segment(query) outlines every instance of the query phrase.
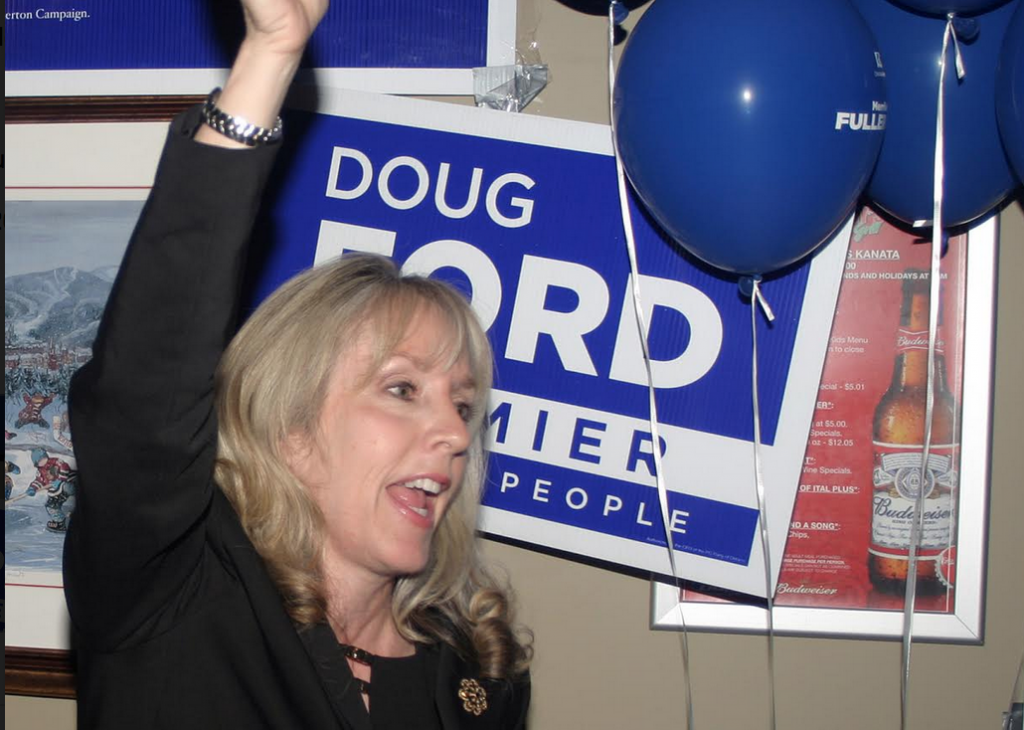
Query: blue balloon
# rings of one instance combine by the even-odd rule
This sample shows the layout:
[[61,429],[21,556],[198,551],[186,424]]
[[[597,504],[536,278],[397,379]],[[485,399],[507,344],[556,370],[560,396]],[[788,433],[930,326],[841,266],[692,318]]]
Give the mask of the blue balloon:
[[1012,18],[1004,41],[997,73],[996,86],[997,118],[1006,153],[1020,181],[1024,183],[1024,3],[1017,10]]
[[[875,33],[885,63],[890,105],[885,137],[878,163],[866,194],[879,207],[908,224],[933,219],[935,137],[942,43],[947,21],[900,10],[887,0],[852,0]],[[966,71],[965,79],[957,80],[952,45],[948,56],[944,92],[945,114],[945,164],[943,222],[949,228],[967,224],[993,210],[1016,185],[999,138],[994,99],[997,62],[1010,17],[1020,2],[1016,0],[976,19],[978,33],[971,43],[960,43]]]
[[831,236],[852,211],[870,175],[881,144],[885,117],[885,89],[874,41],[867,26],[848,0],[717,0],[713,2],[656,1],[637,24],[624,50],[614,92],[616,141],[630,181],[654,218],[682,247],[714,267],[738,274],[762,274],[778,270],[804,257]]
[[948,13],[955,13],[965,15],[973,15],[985,12],[1007,2],[1009,0],[892,0],[896,3],[921,12],[945,17]]

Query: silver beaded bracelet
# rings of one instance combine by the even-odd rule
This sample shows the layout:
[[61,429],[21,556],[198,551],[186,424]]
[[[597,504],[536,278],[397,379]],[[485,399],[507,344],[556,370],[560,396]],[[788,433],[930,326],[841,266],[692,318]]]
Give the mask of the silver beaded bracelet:
[[215,88],[208,96],[202,110],[202,118],[204,123],[219,133],[230,139],[251,147],[267,145],[276,142],[282,138],[283,123],[279,116],[272,128],[258,126],[241,117],[229,114],[216,106],[222,88]]

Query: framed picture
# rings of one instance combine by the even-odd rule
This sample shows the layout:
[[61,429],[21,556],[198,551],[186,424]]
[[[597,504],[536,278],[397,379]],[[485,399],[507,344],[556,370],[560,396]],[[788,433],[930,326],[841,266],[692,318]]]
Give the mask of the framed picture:
[[[901,638],[910,522],[916,492],[907,485],[920,482],[920,429],[924,421],[924,376],[927,366],[927,299],[930,246],[867,209],[861,211],[850,245],[801,478],[775,596],[773,620],[777,634]],[[932,450],[929,463],[914,635],[920,641],[982,643],[983,631],[997,224],[994,217],[950,241],[943,258]],[[703,631],[766,632],[766,601],[685,584],[683,589],[655,582],[652,589],[652,627]],[[908,458],[917,468],[895,467]]]
[[74,693],[68,619],[63,597],[61,571],[64,530],[74,515],[76,467],[67,421],[67,386],[72,373],[90,356],[92,339],[116,270],[148,191],[167,125],[133,122],[113,124],[5,124],[6,150],[12,164],[5,168],[5,598],[4,602],[5,686],[6,693],[69,697]]
[[[238,3],[203,0],[149,0],[145,3],[126,3],[115,0],[83,0],[55,3],[42,7],[26,0],[6,1],[5,94],[12,97],[186,95],[204,95],[224,82],[232,53],[245,31]],[[516,63],[516,0],[387,0],[352,0],[332,7],[311,40],[305,64],[307,77],[318,84],[384,93],[430,95],[465,95],[474,93],[474,68],[509,65]]]

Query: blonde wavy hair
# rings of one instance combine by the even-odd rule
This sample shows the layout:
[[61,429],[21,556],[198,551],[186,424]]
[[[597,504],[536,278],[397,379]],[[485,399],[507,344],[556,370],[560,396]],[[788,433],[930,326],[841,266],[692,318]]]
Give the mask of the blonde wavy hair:
[[484,422],[494,363],[487,338],[466,300],[450,286],[430,278],[402,275],[388,258],[358,253],[305,272],[285,283],[254,312],[229,345],[216,374],[216,395],[219,436],[215,480],[231,502],[284,599],[286,610],[300,628],[324,621],[327,609],[320,570],[325,518],[300,481],[289,471],[282,446],[291,434],[315,437],[330,378],[340,353],[367,327],[376,336],[373,369],[379,367],[405,337],[413,318],[424,306],[434,308],[450,326],[447,341],[439,345],[451,364],[465,354],[478,389],[469,431],[474,434],[461,487],[434,535],[428,565],[421,573],[398,578],[391,611],[404,638],[419,643],[447,643],[465,658],[477,661],[484,677],[508,680],[526,671],[531,655],[529,633],[516,628],[509,588],[483,568],[474,530],[485,473]]

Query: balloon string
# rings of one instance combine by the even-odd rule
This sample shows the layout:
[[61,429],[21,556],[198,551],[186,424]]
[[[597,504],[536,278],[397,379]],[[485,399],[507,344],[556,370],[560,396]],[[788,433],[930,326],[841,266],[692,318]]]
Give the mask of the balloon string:
[[[752,279],[752,287],[751,302],[759,305],[762,309],[769,322],[774,322],[775,316],[773,311],[763,294],[760,288],[760,278]],[[756,346],[756,331],[754,337]],[[756,359],[754,366],[756,370]]]
[[632,295],[639,337],[641,343],[648,385],[650,421],[658,496],[668,552],[670,566],[675,585],[680,592],[680,599],[676,605],[681,627],[680,640],[684,674],[685,696],[687,712],[687,729],[695,730],[692,695],[688,637],[688,632],[682,607],[682,582],[677,566],[675,546],[670,528],[667,491],[662,464],[658,414],[645,313],[641,298],[640,275],[625,175],[617,144],[613,103],[615,78],[614,43],[616,22],[614,2],[609,4],[608,65],[610,118],[621,212],[631,272]]
[[955,13],[948,13],[940,65],[940,74],[935,163],[935,181],[936,193],[934,200],[933,220],[918,220],[913,222],[913,227],[917,228],[926,227],[934,223],[934,216],[941,207],[943,196],[942,179],[944,175],[944,89],[949,43],[953,43],[957,78],[962,81],[966,75],[966,69],[954,23]]
[[760,532],[764,561],[767,608],[769,687],[770,705],[770,725],[772,730],[776,729],[775,642],[773,611],[773,588],[769,531],[768,526],[766,493],[763,475],[761,425],[759,401],[758,348],[757,329],[757,308],[761,307],[769,321],[774,321],[774,314],[760,290],[759,277],[754,277],[751,295],[751,317],[753,350],[752,361],[752,394],[754,433],[754,455],[756,486],[760,518]]
[[1024,702],[1024,657],[1022,657],[1017,679],[1004,722],[1004,726],[1003,730],[1009,730],[1012,726],[1013,715]]
[[[952,42],[954,49],[954,54],[958,79],[961,80],[966,76],[966,70],[957,34],[956,33],[954,21],[955,17],[955,13],[949,13],[947,17],[947,32]],[[945,60],[945,48],[944,46],[943,63]]]
[[949,46],[952,39],[955,51],[958,78],[963,78],[966,73],[954,25],[954,13],[949,13],[943,40],[937,105],[934,174],[931,265],[930,271],[929,327],[925,414],[920,476],[910,537],[904,610],[904,618],[901,687],[901,729],[908,730],[910,718],[909,692],[910,694],[914,614],[916,605],[918,552],[923,530],[926,485],[929,479],[929,461],[932,442],[936,343],[941,290],[941,262],[943,243],[944,161],[945,154],[944,135],[944,92]]

